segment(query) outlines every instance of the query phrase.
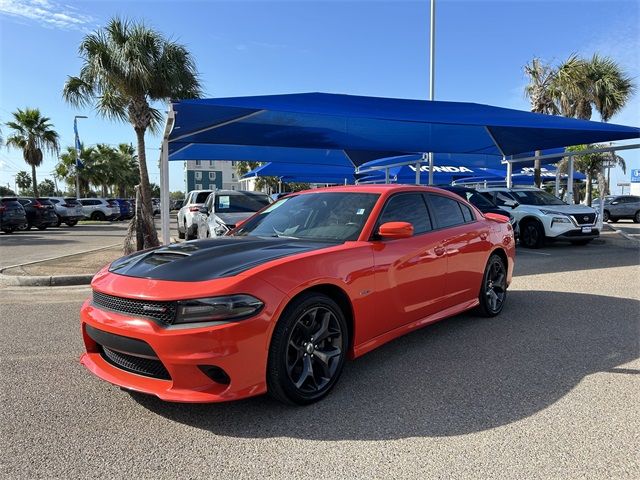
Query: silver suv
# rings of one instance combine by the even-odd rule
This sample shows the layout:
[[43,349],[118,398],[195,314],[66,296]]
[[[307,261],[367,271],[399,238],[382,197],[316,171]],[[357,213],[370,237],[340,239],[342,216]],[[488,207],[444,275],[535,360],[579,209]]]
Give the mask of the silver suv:
[[50,201],[54,204],[55,212],[58,218],[57,226],[59,226],[63,223],[71,227],[76,225],[78,221],[84,218],[83,206],[76,198],[68,197],[48,197]]
[[266,194],[261,192],[247,191],[217,190],[209,195],[206,201],[194,219],[197,226],[197,238],[205,238],[222,236],[235,227],[239,223],[247,219],[271,203],[271,198]]
[[547,241],[564,240],[576,245],[585,245],[599,236],[599,231],[596,227],[597,219],[597,213],[593,208],[583,205],[570,205],[543,190],[535,188],[511,188],[498,187],[478,190],[499,206],[512,214],[518,221],[520,233],[520,242],[522,246],[530,248],[539,248]]
[[101,221],[108,220],[115,220],[119,218],[120,214],[120,208],[118,204],[115,200],[108,200],[100,198],[83,198],[79,200],[83,207],[83,212],[85,216],[93,220]]
[[202,207],[210,194],[214,191],[212,190],[195,190],[188,193],[186,197],[182,208],[178,211],[177,218],[177,223],[178,237],[181,239],[185,239],[189,240],[195,238],[197,234],[197,225],[194,221],[195,216],[199,213],[200,207]]
[[[631,219],[636,223],[640,223],[640,197],[632,195],[621,195],[617,196],[609,196],[605,197],[604,207],[603,220],[614,223],[621,219]],[[597,199],[593,202],[596,209],[599,209],[599,199]]]

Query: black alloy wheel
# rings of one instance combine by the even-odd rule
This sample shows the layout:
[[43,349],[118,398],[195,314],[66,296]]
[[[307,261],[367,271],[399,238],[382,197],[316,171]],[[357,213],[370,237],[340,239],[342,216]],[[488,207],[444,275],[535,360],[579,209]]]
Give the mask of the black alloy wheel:
[[479,298],[479,309],[482,316],[491,317],[498,315],[503,309],[507,293],[507,269],[503,260],[498,254],[493,254],[489,259],[486,266]]
[[640,223],[640,210],[636,212],[633,219],[634,223]]
[[606,210],[604,210],[603,215],[603,222],[608,222],[610,218],[610,215],[608,211]]
[[319,400],[325,396],[335,384],[341,374],[346,356],[348,343],[348,334],[345,317],[339,306],[330,298],[321,294],[312,293],[302,295],[289,306],[276,326],[270,347],[267,379],[269,393],[277,399],[286,403],[305,405]]
[[96,221],[105,221],[106,219],[106,217],[104,213],[99,211],[95,211],[91,216],[91,220],[92,219]]
[[542,226],[536,221],[527,221],[521,226],[520,239],[522,245],[527,248],[539,248],[543,245],[544,239],[544,231]]

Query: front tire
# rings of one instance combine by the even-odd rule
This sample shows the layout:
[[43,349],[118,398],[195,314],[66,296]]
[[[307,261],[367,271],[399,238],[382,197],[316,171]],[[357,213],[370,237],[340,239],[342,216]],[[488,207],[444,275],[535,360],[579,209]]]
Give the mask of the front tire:
[[544,229],[539,222],[530,220],[521,225],[520,238],[520,242],[524,247],[533,249],[543,247],[545,236]]
[[99,211],[95,211],[97,212],[93,212],[91,216],[91,219],[97,221],[105,221],[106,219],[106,217],[104,213]]
[[492,254],[489,259],[486,266],[480,291],[478,313],[485,317],[493,317],[498,315],[502,310],[506,301],[507,291],[507,268],[502,257],[496,254]]
[[77,220],[71,220],[73,221],[66,222],[66,225],[70,227],[71,227],[75,226],[78,222]]
[[610,213],[606,210],[604,210],[603,215],[603,222],[608,222],[610,219]]
[[311,292],[300,296],[292,301],[284,311],[275,328],[270,345],[267,372],[267,384],[270,395],[278,400],[289,404],[306,405],[317,401],[326,396],[338,380],[343,368],[349,343],[346,319],[340,307],[329,296]]
[[640,210],[636,212],[633,219],[634,223],[640,223]]

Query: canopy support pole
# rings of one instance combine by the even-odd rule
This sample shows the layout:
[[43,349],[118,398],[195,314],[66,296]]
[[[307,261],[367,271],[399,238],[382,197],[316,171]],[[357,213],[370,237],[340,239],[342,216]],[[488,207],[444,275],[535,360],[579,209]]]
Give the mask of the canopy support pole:
[[[506,182],[507,188],[512,188],[513,184],[512,183],[513,163],[509,161],[507,164]],[[505,159],[504,155],[503,157],[503,161]]]
[[554,189],[554,196],[558,197],[559,193],[560,185],[560,172],[558,168],[556,166],[556,171]]
[[420,171],[421,163],[419,160],[415,165],[416,171],[415,180],[415,184],[418,185],[420,184]]
[[434,157],[433,152],[429,152],[428,155],[429,168],[428,181],[428,185],[433,185],[434,165]]
[[575,204],[574,199],[574,159],[572,154],[568,161],[568,168],[567,191],[567,203],[571,205]]
[[175,114],[171,103],[169,105],[168,114],[161,146],[160,165],[160,188],[161,234],[162,244],[167,245],[170,243],[170,215],[169,198],[170,194],[169,189],[169,156],[168,139],[175,121]]
[[389,168],[385,168],[385,184],[388,184],[389,182]]

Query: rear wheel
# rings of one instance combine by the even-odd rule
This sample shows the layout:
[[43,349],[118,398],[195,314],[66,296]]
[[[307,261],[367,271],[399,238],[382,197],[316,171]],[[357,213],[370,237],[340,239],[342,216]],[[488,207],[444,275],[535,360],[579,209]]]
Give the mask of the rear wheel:
[[530,220],[523,223],[520,227],[520,241],[522,245],[528,248],[541,248],[544,244],[544,228],[536,221]]
[[18,230],[22,231],[26,231],[30,230],[31,226],[30,224],[26,223],[21,225],[18,227]]
[[185,239],[187,240],[191,240],[195,238],[191,233],[188,227],[187,226],[186,220],[185,219],[184,225],[185,235]]
[[71,227],[75,226],[78,222],[77,220],[74,220],[66,222],[66,226],[67,224],[70,228]]
[[326,396],[338,380],[344,366],[348,345],[348,331],[344,314],[338,305],[328,296],[316,293],[308,293],[296,298],[285,310],[274,331],[269,351],[267,375],[268,392],[275,398],[286,403],[303,405],[315,402]]
[[106,219],[105,213],[98,211],[91,213],[91,218],[92,220],[101,221],[105,221]]
[[603,222],[608,222],[610,219],[610,213],[606,210],[604,210],[603,215]]
[[180,225],[178,221],[178,238],[180,239],[184,239],[185,237],[185,232],[180,230]]
[[640,210],[636,212],[633,219],[634,223],[640,223]]
[[479,305],[478,310],[481,315],[487,317],[493,317],[499,314],[503,309],[507,294],[507,269],[504,261],[498,254],[492,254],[488,261],[485,270],[479,297]]

